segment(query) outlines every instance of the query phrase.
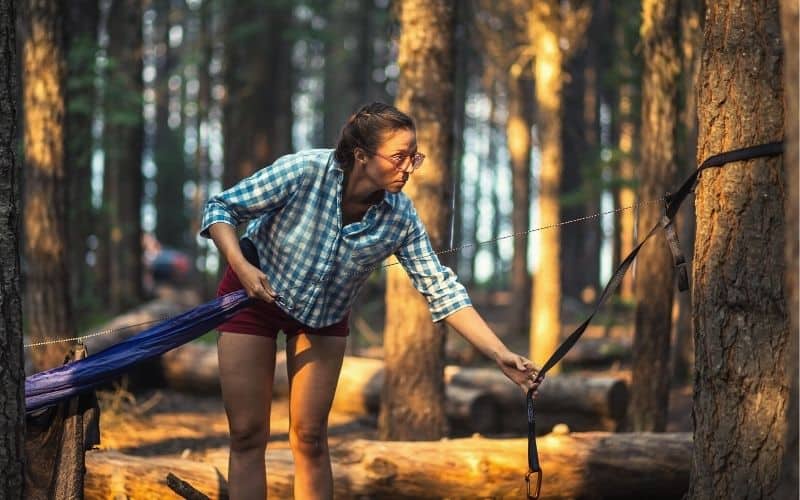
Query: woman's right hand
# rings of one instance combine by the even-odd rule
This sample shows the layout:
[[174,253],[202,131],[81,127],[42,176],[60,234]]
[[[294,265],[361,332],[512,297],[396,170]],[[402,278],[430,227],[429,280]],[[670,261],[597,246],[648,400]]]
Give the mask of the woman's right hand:
[[257,298],[265,301],[271,303],[277,299],[278,295],[271,286],[265,274],[260,269],[245,261],[238,269],[234,269],[241,284],[249,297]]

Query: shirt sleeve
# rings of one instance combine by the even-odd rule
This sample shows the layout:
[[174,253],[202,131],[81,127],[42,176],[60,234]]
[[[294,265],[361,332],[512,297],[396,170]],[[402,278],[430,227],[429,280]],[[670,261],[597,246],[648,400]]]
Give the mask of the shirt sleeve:
[[431,245],[427,232],[417,214],[413,211],[414,219],[411,228],[402,245],[395,254],[401,264],[408,274],[414,286],[426,298],[434,323],[441,320],[461,309],[472,306],[471,301],[464,286],[458,281],[456,276],[451,269],[441,264]]
[[199,235],[210,239],[209,227],[215,223],[222,222],[236,227],[242,222],[273,213],[285,205],[301,184],[307,162],[301,152],[280,157],[272,164],[261,169],[221,193],[210,198],[205,205],[201,227]]

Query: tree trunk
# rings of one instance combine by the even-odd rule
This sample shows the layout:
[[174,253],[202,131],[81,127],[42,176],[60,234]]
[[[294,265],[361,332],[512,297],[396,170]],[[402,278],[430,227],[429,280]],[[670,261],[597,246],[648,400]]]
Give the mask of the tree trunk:
[[[527,444],[525,439],[486,439],[476,437],[435,442],[381,442],[358,440],[345,442],[331,449],[335,498],[525,498],[524,474]],[[687,487],[691,438],[690,434],[638,434],[577,433],[562,435],[553,434],[537,439],[543,472],[542,499],[585,498],[672,499],[680,497]],[[87,452],[87,496],[109,498],[122,493],[138,497],[171,497],[175,495],[164,485],[164,477],[171,471],[214,499],[224,492],[228,465],[228,450],[209,451],[201,462],[177,459],[137,458],[114,452],[93,451]],[[273,498],[290,498],[294,476],[293,460],[289,449],[269,449],[266,454],[269,494]]]
[[17,99],[17,63],[15,33],[15,2],[11,0],[0,0],[0,307],[4,313],[0,315],[0,363],[3,368],[0,427],[4,429],[4,438],[0,447],[0,468],[3,472],[0,487],[0,498],[19,499],[23,497],[24,472],[23,464],[24,426],[24,373],[22,343],[22,317],[20,291],[19,226],[20,209],[19,194],[20,171],[15,156],[17,145],[16,137]]
[[108,27],[109,37],[108,54],[113,70],[110,74],[110,81],[106,88],[105,177],[104,201],[108,219],[109,285],[108,294],[111,310],[117,313],[138,303],[143,298],[142,279],[142,261],[141,222],[143,125],[142,120],[142,94],[143,90],[142,73],[142,13],[140,0],[113,0],[110,5]]
[[224,75],[226,91],[224,106],[223,130],[225,149],[225,168],[223,176],[223,187],[228,187],[291,151],[292,114],[291,109],[291,87],[292,83],[290,34],[292,13],[289,3],[280,1],[268,6],[254,0],[226,4],[225,53],[225,66]]
[[[398,59],[400,74],[396,106],[415,119],[419,149],[428,155],[424,176],[413,176],[406,190],[427,230],[434,249],[443,249],[448,241],[451,206],[451,170],[453,101],[453,41],[454,13],[452,3],[442,0],[402,0],[397,7],[401,29]],[[446,431],[443,381],[445,323],[432,323],[427,303],[413,287],[402,269],[395,266],[388,270],[386,292],[386,318],[384,340],[386,375],[379,420],[380,439],[405,440],[439,439]]]
[[[678,124],[677,93],[680,68],[677,40],[679,24],[679,0],[646,0],[643,4],[643,21],[641,31],[645,64],[643,80],[642,127],[642,159],[640,199],[651,200],[662,196],[675,184],[677,170],[676,135]],[[670,377],[669,366],[673,295],[674,291],[672,258],[665,239],[659,238],[642,248],[638,258],[636,293],[637,300],[633,351],[633,375],[629,421],[634,431],[665,431]],[[662,205],[649,204],[642,207],[639,223],[639,234],[646,234],[661,217]]]
[[69,219],[68,235],[69,239],[68,247],[70,267],[70,293],[77,314],[87,310],[96,299],[98,290],[93,289],[92,270],[87,264],[87,254],[90,249],[88,242],[95,226],[95,213],[92,203],[91,181],[92,177],[91,167],[94,145],[92,130],[96,103],[95,73],[99,14],[98,0],[80,0],[69,3],[65,34],[68,57],[66,97],[67,103],[65,125],[67,138],[66,161],[69,171],[68,215]]
[[785,252],[786,256],[786,265],[785,282],[788,307],[790,314],[790,345],[788,353],[788,372],[791,376],[790,395],[786,421],[785,449],[779,494],[780,498],[798,498],[798,312],[800,308],[800,301],[798,295],[798,238],[796,230],[800,224],[798,213],[800,182],[798,171],[799,158],[798,145],[800,135],[798,119],[799,109],[798,79],[800,75],[798,68],[798,24],[800,20],[798,2],[794,0],[781,0],[781,20],[785,58],[784,77],[786,106],[784,167],[786,172],[786,203],[785,207],[787,235]]
[[[695,442],[689,498],[766,498],[774,495],[784,452],[785,415],[789,397],[789,379],[786,369],[790,335],[784,290],[785,256],[784,175],[780,156],[726,164],[723,168],[704,170],[696,190],[697,229],[693,267],[693,306],[696,357],[694,406]],[[755,3],[720,1],[707,3],[698,102],[699,121],[698,164],[708,157],[729,150],[779,140],[784,136],[784,107],[778,1]]]
[[153,4],[156,10],[156,43],[161,55],[157,60],[157,74],[154,86],[156,110],[153,154],[156,167],[155,180],[157,188],[153,200],[156,211],[155,235],[158,241],[164,245],[177,248],[184,248],[187,241],[189,223],[183,191],[183,187],[187,180],[184,146],[185,127],[181,109],[181,87],[170,91],[170,80],[175,74],[175,67],[180,57],[181,47],[171,47],[169,32],[173,26],[185,27],[184,12],[170,6],[170,0],[161,0]]
[[[702,45],[702,16],[704,0],[681,0],[681,24],[682,78],[681,82],[683,97],[681,113],[682,137],[679,145],[680,163],[678,170],[680,180],[691,174],[698,167],[695,163],[697,144],[697,85],[700,66],[699,52]],[[679,382],[687,381],[693,369],[694,351],[691,310],[691,294],[687,292],[678,294],[677,301],[678,312],[673,326],[674,332],[674,340],[671,357],[673,379]],[[678,214],[676,222],[682,249],[688,253],[694,246],[695,223],[694,218],[694,198],[688,196]],[[686,259],[693,260],[690,253]]]
[[529,241],[530,218],[529,216],[531,180],[531,131],[533,120],[533,83],[527,75],[510,75],[508,86],[508,117],[506,127],[506,139],[508,146],[512,171],[512,230],[515,235],[511,271],[512,310],[510,314],[509,332],[513,335],[524,335],[529,329],[530,320],[531,278],[528,268],[528,260],[527,256]]
[[[534,71],[536,94],[536,120],[541,151],[541,170],[539,184],[540,227],[555,225],[540,233],[538,269],[534,278],[531,309],[530,358],[540,367],[554,351],[560,338],[561,324],[560,312],[561,292],[559,264],[560,246],[560,230],[557,225],[560,221],[559,194],[562,171],[561,143],[562,55],[559,44],[560,2],[553,0],[543,0],[535,3],[529,13],[529,37],[536,56]],[[550,373],[557,373],[561,368],[557,365]]]
[[[25,41],[23,73],[25,108],[24,140],[25,160],[24,205],[23,209],[25,240],[24,256],[26,261],[25,292],[25,313],[29,334],[34,341],[70,337],[74,335],[68,275],[67,224],[66,198],[68,187],[64,153],[65,87],[66,65],[63,38],[61,2],[33,0],[27,3],[25,15],[27,37]],[[69,349],[69,343],[61,342],[37,348],[32,355],[37,371],[61,365]]]
[[[635,159],[638,145],[640,96],[637,90],[641,84],[641,57],[638,50],[640,25],[639,16],[630,16],[630,9],[640,8],[639,2],[614,0],[612,9],[614,46],[612,68],[617,77],[617,89],[613,113],[615,145],[618,157],[615,163],[617,186],[614,190],[615,206],[619,208],[631,207],[637,202],[635,186],[637,182]],[[621,210],[615,233],[613,267],[616,268],[624,257],[632,251],[636,243],[636,223],[638,216],[638,208]],[[634,279],[638,268],[635,260],[629,272],[623,277],[618,293],[621,299],[628,302],[634,302]]]
[[[359,52],[358,43],[362,41],[356,38],[355,34],[359,28],[356,23],[361,20],[355,10],[363,7],[347,0],[331,0],[327,5],[327,19],[324,66],[323,131],[324,144],[328,147],[335,147],[345,122],[365,96],[358,92],[363,76],[358,70],[368,61],[354,59]],[[370,74],[368,82],[373,78]]]

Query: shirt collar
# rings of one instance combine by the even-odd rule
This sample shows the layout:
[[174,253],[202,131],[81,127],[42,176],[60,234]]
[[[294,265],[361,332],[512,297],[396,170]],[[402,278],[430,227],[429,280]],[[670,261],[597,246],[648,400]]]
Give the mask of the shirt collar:
[[[397,193],[390,193],[384,190],[384,194],[383,199],[377,205],[386,204],[391,211],[396,205],[396,199],[398,195]],[[342,182],[344,175],[344,170],[339,162],[335,158],[334,153],[331,153],[331,161],[334,171],[337,172],[338,182]]]

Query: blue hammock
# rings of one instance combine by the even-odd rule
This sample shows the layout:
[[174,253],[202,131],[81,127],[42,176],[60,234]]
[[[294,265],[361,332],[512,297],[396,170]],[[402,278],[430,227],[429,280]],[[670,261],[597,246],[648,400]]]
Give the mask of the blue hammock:
[[162,322],[134,336],[86,358],[63,365],[59,367],[34,374],[26,378],[25,385],[26,413],[48,406],[92,388],[125,372],[131,365],[162,354],[194,339],[223,323],[249,304],[251,300],[243,290],[238,290],[196,307],[180,315]]

